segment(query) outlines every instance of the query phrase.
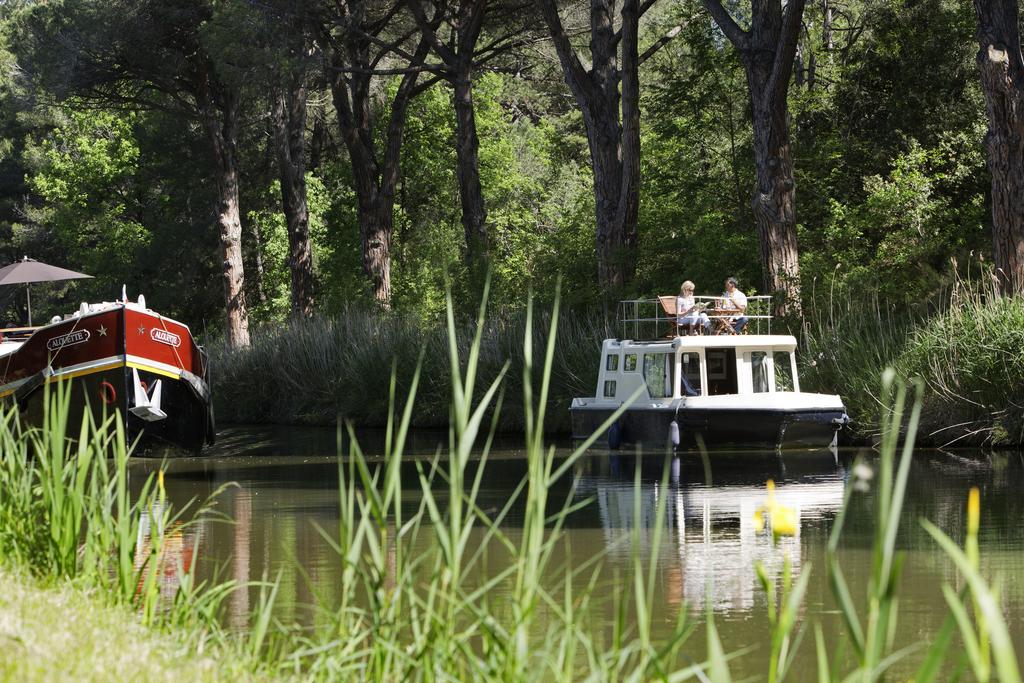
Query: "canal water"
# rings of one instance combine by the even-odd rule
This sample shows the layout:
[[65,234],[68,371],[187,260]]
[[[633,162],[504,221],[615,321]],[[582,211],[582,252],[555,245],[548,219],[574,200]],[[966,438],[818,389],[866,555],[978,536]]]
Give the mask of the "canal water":
[[[624,580],[631,563],[631,533],[637,527],[642,554],[651,554],[651,529],[659,500],[665,498],[667,521],[658,556],[655,624],[664,636],[684,609],[700,622],[710,604],[726,652],[756,646],[731,664],[733,676],[763,679],[769,655],[769,632],[765,595],[754,572],[757,561],[778,577],[787,558],[796,574],[811,571],[801,621],[821,625],[830,645],[838,644],[842,623],[825,574],[825,547],[847,487],[853,486],[852,467],[858,457],[875,466],[872,450],[786,454],[750,453],[711,457],[710,481],[699,457],[685,456],[671,460],[668,487],[661,487],[663,457],[641,458],[640,518],[634,514],[635,455],[596,450],[575,466],[575,488],[563,481],[550,497],[586,503],[571,518],[553,565],[579,564],[601,554],[600,595],[631,591]],[[281,574],[281,591],[276,615],[287,623],[308,623],[315,595],[330,596],[341,572],[338,558],[320,531],[335,532],[338,518],[336,431],[290,428],[231,428],[220,433],[218,445],[208,456],[168,461],[165,481],[169,500],[178,507],[231,483],[218,497],[217,510],[233,522],[211,520],[189,527],[171,544],[184,564],[195,562],[198,575],[252,581]],[[981,560],[985,576],[1003,575],[1002,606],[1019,653],[1024,646],[1024,452],[920,451],[915,453],[897,544],[905,554],[896,643],[909,645],[937,632],[947,612],[942,592],[944,581],[960,587],[954,566],[923,529],[919,520],[928,518],[962,544],[968,488],[981,488]],[[873,491],[853,493],[839,558],[856,602],[863,606],[871,564]],[[493,450],[479,499],[482,508],[496,514],[526,474],[523,452],[513,440]],[[777,543],[755,528],[755,509],[765,502],[767,479],[775,481],[778,501],[797,510],[798,529]],[[256,589],[232,595],[226,617],[233,627],[246,628]],[[815,666],[813,630],[809,629],[797,655],[794,680],[810,680]],[[429,459],[448,435],[419,432],[412,437],[412,454]],[[696,662],[704,659],[707,640],[699,627],[685,649]],[[415,470],[410,467],[404,493],[410,512],[418,505]],[[369,455],[383,450],[379,435],[367,434],[360,440]],[[521,508],[514,508],[503,524],[513,538],[521,521]],[[138,479],[161,465],[156,460],[135,460]],[[894,669],[896,674],[910,675],[919,656],[912,655]],[[605,617],[611,622],[615,601],[606,599]],[[581,592],[591,577],[588,571],[579,578]]]

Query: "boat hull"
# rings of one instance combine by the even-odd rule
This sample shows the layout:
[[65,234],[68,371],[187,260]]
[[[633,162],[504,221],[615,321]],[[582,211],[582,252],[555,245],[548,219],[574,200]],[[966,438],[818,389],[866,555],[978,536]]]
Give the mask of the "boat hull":
[[[146,310],[115,305],[38,329],[18,350],[0,358],[0,401],[16,404],[25,425],[42,425],[48,387],[58,382],[68,388],[69,433],[76,433],[83,417],[89,413],[97,423],[117,413],[123,417],[129,443],[137,443],[133,453],[171,456],[197,453],[214,439],[214,424],[205,353],[194,342],[187,327]],[[158,411],[149,422],[139,416],[148,414],[141,407],[156,399],[157,382],[160,388]],[[136,380],[142,392],[136,390]]]
[[[698,435],[708,448],[749,449],[804,448],[824,448],[834,444],[838,430],[847,418],[843,409],[781,409],[677,408],[668,406],[626,410],[617,420],[615,429],[601,436],[609,446],[625,445],[661,449],[674,446],[671,422],[678,422],[679,448],[693,448],[698,446]],[[573,406],[570,411],[574,439],[586,439],[599,429],[616,410],[611,407],[588,406],[582,407]]]

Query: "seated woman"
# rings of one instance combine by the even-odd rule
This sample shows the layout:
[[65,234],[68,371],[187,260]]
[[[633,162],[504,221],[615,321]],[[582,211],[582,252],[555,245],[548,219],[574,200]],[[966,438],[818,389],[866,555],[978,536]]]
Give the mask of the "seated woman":
[[677,301],[676,311],[678,316],[677,323],[681,328],[685,327],[688,333],[693,333],[699,324],[706,333],[710,331],[710,321],[707,315],[701,311],[702,305],[695,302],[694,296],[695,284],[687,279],[682,285]]

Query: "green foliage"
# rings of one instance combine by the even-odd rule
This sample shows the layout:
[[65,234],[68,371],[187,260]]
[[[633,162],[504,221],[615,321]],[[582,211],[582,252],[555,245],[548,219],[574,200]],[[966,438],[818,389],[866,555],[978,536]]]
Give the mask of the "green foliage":
[[970,6],[949,0],[927,0],[921,3],[854,3],[834,13],[833,50],[823,50],[821,9],[813,6],[808,23],[820,77],[815,86],[791,90],[802,275],[805,287],[836,277],[854,287],[880,291],[884,300],[903,306],[939,289],[949,275],[949,257],[990,251],[984,202],[989,182],[981,145],[985,127],[984,106],[975,69],[974,17]]
[[[531,285],[549,302],[559,276],[589,286],[597,273],[593,264],[593,228],[580,225],[592,223],[592,200],[588,170],[576,164],[559,164],[556,147],[560,133],[550,120],[535,121],[515,113],[521,97],[510,78],[485,73],[473,86],[477,129],[480,140],[480,170],[488,216],[487,226],[492,246],[490,267],[499,310],[521,310]],[[465,244],[455,175],[454,116],[448,89],[435,85],[412,103],[403,146],[400,204],[396,217],[395,260],[393,267],[394,307],[414,311],[420,317],[437,320],[443,314],[446,288],[451,283],[459,310],[472,310],[477,294],[464,265]],[[585,290],[573,292],[573,303],[587,303],[593,299]]]
[[642,144],[641,252],[637,288],[642,292],[675,293],[686,278],[696,282],[698,293],[718,293],[726,276],[737,276],[748,295],[761,286],[757,240],[750,211],[753,180],[751,131],[744,74],[737,53],[722,42],[719,32],[694,7],[683,4],[675,12],[672,18],[685,26],[682,33],[658,55],[646,88]]
[[103,272],[116,282],[120,275],[122,280],[132,264],[151,241],[149,231],[129,214],[136,187],[134,181],[138,168],[139,148],[132,131],[138,118],[134,115],[81,109],[71,111],[66,120],[51,132],[38,148],[39,168],[29,179],[29,186],[53,208],[39,219],[47,223],[62,247],[78,255],[88,272]]
[[916,301],[934,291],[945,278],[951,254],[966,253],[971,245],[981,244],[984,208],[983,196],[980,192],[968,197],[955,195],[968,176],[973,175],[984,162],[979,149],[967,140],[972,137],[961,133],[943,140],[936,149],[924,150],[912,139],[908,151],[895,159],[890,173],[885,178],[875,175],[864,177],[864,200],[856,204],[846,205],[834,199],[830,202],[830,218],[824,229],[828,251],[811,257],[834,262],[841,276],[851,288],[867,291],[875,287],[882,298],[896,302]]
[[1020,351],[1024,342],[1024,302],[1019,298],[996,297],[990,282],[956,278],[950,290],[912,311],[904,312],[890,306],[881,306],[875,298],[855,299],[851,291],[842,287],[829,294],[829,306],[810,311],[813,323],[806,338],[808,350],[802,357],[802,387],[825,391],[839,386],[849,413],[855,418],[855,427],[863,437],[878,432],[879,424],[871,419],[876,395],[871,378],[887,366],[893,366],[902,377],[925,377],[924,411],[921,422],[921,441],[936,445],[1009,444],[1024,441],[1024,413],[1020,388],[1024,385],[1024,365]]
[[[249,211],[248,218],[249,224],[259,229],[260,242],[258,246],[264,265],[261,285],[267,301],[258,303],[250,309],[255,322],[283,323],[290,313],[290,299],[291,275],[288,266],[288,254],[289,246],[286,219],[282,210],[268,199],[263,209]],[[327,233],[326,215],[330,209],[330,197],[321,179],[313,174],[307,174],[307,202],[310,238],[313,248],[314,270],[319,286],[328,291],[336,290],[330,282],[324,282],[320,265],[326,261],[331,261],[333,255]],[[267,190],[267,194],[274,198],[280,196],[280,181],[275,179]]]

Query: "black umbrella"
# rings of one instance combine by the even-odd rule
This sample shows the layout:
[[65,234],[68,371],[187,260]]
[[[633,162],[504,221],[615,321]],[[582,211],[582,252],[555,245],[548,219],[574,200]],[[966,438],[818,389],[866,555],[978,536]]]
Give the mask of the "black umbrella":
[[[25,256],[22,260],[0,269],[0,285],[28,284],[35,282],[45,282],[76,279],[92,278],[93,276],[35,261]],[[27,286],[28,323],[31,327],[31,304],[30,291]]]

